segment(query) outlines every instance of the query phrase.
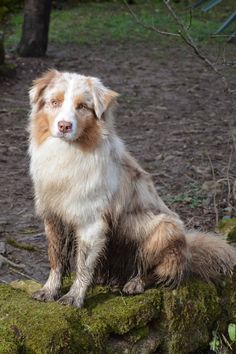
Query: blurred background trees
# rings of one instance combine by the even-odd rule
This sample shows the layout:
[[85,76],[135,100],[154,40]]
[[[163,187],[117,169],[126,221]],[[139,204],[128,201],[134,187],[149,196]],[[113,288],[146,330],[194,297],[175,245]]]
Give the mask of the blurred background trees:
[[[49,32],[49,27],[51,7],[53,8],[52,26],[49,41],[53,40],[56,36],[56,41],[63,42],[84,40],[85,35],[97,37],[106,31],[109,38],[112,31],[117,37],[123,32],[128,36],[137,33],[141,37],[154,36],[147,30],[154,29],[158,29],[160,34],[169,32],[180,37],[183,33],[183,28],[173,17],[173,15],[164,4],[165,0],[151,0],[147,1],[135,0],[86,1],[80,0],[24,0],[1,0],[0,7],[0,29],[7,33],[5,35],[7,42],[14,42],[14,46],[19,56],[25,56],[38,57],[46,55]],[[216,38],[215,33],[226,17],[233,11],[235,11],[234,0],[225,0],[217,1],[218,6],[208,13],[202,11],[202,4],[209,2],[201,0],[201,6],[196,8],[193,5],[200,3],[200,1],[194,0],[173,0],[169,2],[178,17],[189,33],[196,44],[201,46],[209,42],[214,44],[218,43],[222,47],[227,40],[227,32]],[[128,12],[128,7],[134,9],[135,16]],[[235,25],[229,34],[229,37],[235,30]],[[110,19],[107,17],[111,11]],[[167,43],[170,39],[164,39]],[[18,13],[15,17],[14,12]]]

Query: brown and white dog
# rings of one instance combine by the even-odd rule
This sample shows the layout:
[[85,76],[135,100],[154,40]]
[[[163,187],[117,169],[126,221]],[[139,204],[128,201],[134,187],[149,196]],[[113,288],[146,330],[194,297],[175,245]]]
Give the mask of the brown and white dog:
[[117,93],[105,87],[99,79],[76,74],[51,70],[35,81],[30,92],[30,99],[32,108],[29,125],[30,137],[31,174],[34,184],[37,213],[43,218],[48,241],[49,258],[51,269],[48,280],[41,290],[33,294],[34,298],[44,301],[58,299],[63,275],[68,268],[71,256],[75,257],[76,278],[68,293],[59,299],[60,303],[81,307],[88,287],[93,283],[99,282],[120,285],[127,294],[141,293],[148,287],[160,284],[176,286],[189,274],[194,274],[208,280],[214,280],[221,274],[230,275],[236,262],[236,251],[218,236],[195,232],[187,232],[178,216],[167,207],[157,194],[149,174],[143,170],[127,151],[122,141],[117,135],[114,128],[112,111],[117,97]]

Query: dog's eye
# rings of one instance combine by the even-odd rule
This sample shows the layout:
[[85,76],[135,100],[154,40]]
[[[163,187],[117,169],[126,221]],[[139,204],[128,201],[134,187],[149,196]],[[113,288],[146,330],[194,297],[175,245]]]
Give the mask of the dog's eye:
[[61,105],[61,101],[54,99],[51,100],[51,105],[54,107],[59,107]]
[[85,104],[81,103],[77,105],[79,106],[76,107],[77,110],[87,109],[87,106]]

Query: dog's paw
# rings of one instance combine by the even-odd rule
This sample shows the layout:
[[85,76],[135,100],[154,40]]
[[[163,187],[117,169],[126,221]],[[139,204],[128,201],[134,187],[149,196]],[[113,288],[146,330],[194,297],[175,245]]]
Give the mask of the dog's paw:
[[32,294],[32,298],[39,301],[45,301],[43,302],[54,301],[56,299],[56,295],[52,293],[52,292],[47,289],[41,288],[43,289],[41,289],[37,291]]
[[124,285],[123,289],[122,291],[126,294],[130,295],[135,294],[139,294],[144,292],[144,285],[143,281],[139,278],[135,278],[133,279],[132,279]]
[[73,295],[67,294],[63,296],[58,300],[58,303],[69,306],[73,306],[79,308],[81,308],[83,305],[83,300],[79,298],[74,297]]

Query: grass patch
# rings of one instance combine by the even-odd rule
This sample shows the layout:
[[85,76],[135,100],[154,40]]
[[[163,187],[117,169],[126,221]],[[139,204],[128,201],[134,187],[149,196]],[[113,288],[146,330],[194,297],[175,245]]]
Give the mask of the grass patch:
[[[148,30],[137,24],[125,6],[122,2],[108,3],[92,3],[81,3],[74,7],[61,10],[52,10],[49,39],[50,43],[62,44],[71,43],[78,44],[87,43],[96,44],[102,41],[111,40],[115,41],[128,40],[143,40],[152,39],[165,42],[169,44],[172,38],[160,36],[154,32]],[[198,41],[207,41],[224,20],[234,9],[233,1],[229,0],[227,7],[218,5],[206,15],[199,9],[194,10],[190,30],[191,35]],[[132,9],[141,20],[147,25],[154,25],[164,31],[173,32],[177,32],[178,28],[168,12],[162,0],[155,0],[143,2],[139,1],[136,5],[132,5]],[[6,47],[14,47],[19,42],[22,25],[23,17],[22,13],[10,15],[8,24],[4,29],[6,33]],[[188,25],[190,20],[189,8],[182,3],[175,6],[176,11],[183,21]],[[213,41],[219,41],[219,38]]]
[[36,247],[35,247],[30,244],[24,243],[20,243],[16,241],[13,239],[8,238],[6,241],[7,244],[12,246],[12,247],[20,249],[25,250],[32,252],[34,252],[38,251]]
[[25,228],[24,228],[20,230],[20,234],[27,235],[29,235],[39,232],[38,228],[36,227],[27,227]]

